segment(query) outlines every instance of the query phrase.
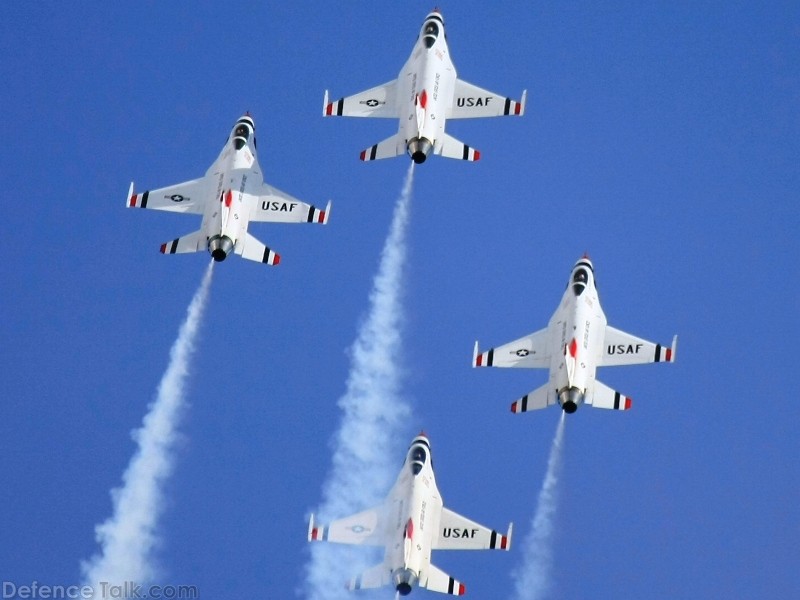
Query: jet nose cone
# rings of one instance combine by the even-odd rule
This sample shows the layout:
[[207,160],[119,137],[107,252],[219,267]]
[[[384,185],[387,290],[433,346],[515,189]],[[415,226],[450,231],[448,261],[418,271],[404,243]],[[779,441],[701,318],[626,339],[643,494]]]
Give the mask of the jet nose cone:
[[591,268],[593,269],[593,264],[588,254],[589,253],[584,253],[582,257],[576,262],[576,266],[582,263],[587,265]]

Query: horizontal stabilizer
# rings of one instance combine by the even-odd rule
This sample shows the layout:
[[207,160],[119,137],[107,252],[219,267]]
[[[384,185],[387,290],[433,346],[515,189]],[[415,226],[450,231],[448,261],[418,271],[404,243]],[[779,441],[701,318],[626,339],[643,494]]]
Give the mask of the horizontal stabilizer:
[[168,242],[161,245],[160,252],[163,254],[187,253],[196,252],[205,248],[205,237],[201,229]]
[[543,409],[556,402],[556,397],[555,392],[548,383],[540,387],[512,403],[511,408],[511,413],[521,413],[533,410]]
[[443,593],[451,595],[464,595],[466,591],[465,585],[451,577],[430,563],[428,569],[428,577],[426,582],[420,585],[431,591]]
[[348,590],[366,589],[382,587],[388,585],[391,581],[391,571],[382,563],[365,571],[359,575],[349,580],[346,586]]
[[600,408],[618,410],[627,410],[631,408],[632,404],[632,399],[612,389],[599,381],[595,380],[594,385],[594,390],[591,398],[587,398],[586,403],[592,405],[596,408]]
[[399,135],[394,135],[362,151],[359,158],[363,161],[369,161],[387,158],[392,158],[401,155],[405,152],[405,146],[404,142]]
[[244,237],[239,239],[236,244],[235,253],[246,259],[271,265],[278,265],[280,261],[280,255],[279,255],[267,247],[255,237],[248,233],[245,233]]
[[480,152],[473,148],[445,133],[442,138],[441,146],[433,152],[448,158],[471,161],[478,161],[480,158]]

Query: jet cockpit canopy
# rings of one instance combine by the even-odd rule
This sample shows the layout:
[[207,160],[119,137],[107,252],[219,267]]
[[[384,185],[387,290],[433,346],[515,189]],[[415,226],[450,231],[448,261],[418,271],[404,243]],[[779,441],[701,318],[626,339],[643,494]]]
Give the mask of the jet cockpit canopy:
[[573,291],[576,296],[580,296],[585,289],[589,278],[587,270],[585,268],[581,267],[574,272],[572,279]]
[[428,18],[428,20],[424,23],[422,33],[423,42],[426,48],[430,49],[436,41],[440,33],[441,18],[433,12]]
[[429,459],[430,446],[426,435],[423,433],[414,438],[408,452],[406,462],[411,468],[413,475],[418,475]]
[[415,475],[419,474],[427,461],[428,455],[426,449],[421,445],[414,445],[409,452],[409,459],[412,472]]
[[233,136],[234,145],[237,150],[241,150],[247,143],[254,132],[254,123],[251,117],[248,115],[239,119],[234,127]]

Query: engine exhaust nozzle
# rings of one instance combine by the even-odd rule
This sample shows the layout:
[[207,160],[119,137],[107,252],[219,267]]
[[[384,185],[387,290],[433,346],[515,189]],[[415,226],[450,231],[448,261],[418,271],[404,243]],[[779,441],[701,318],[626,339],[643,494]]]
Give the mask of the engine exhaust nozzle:
[[568,414],[574,413],[583,401],[583,393],[577,388],[574,387],[562,390],[559,394],[559,401],[564,412]]
[[209,240],[208,249],[213,259],[217,262],[225,261],[224,260],[234,248],[234,243],[228,236],[216,235]]
[[410,140],[407,147],[408,153],[416,164],[420,164],[424,162],[433,149],[433,145],[431,141],[426,138],[415,138]]
[[393,582],[398,593],[403,596],[409,595],[414,585],[416,585],[418,581],[418,576],[412,569],[396,569],[392,576]]

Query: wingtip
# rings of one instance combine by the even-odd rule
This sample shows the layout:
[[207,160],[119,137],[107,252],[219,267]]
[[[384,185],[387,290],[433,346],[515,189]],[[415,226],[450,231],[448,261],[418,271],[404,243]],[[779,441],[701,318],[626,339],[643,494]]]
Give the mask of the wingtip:
[[513,522],[510,522],[508,528],[506,536],[507,542],[507,544],[505,548],[506,551],[510,551],[512,542],[513,526]]
[[477,363],[477,359],[479,351],[479,342],[476,340],[474,345],[472,361],[472,367],[474,368],[478,366]]
[[329,91],[326,89],[324,93],[324,100],[323,104],[322,113],[323,116],[327,116],[327,109],[329,102]]
[[313,541],[312,539],[312,535],[314,527],[315,520],[314,519],[314,513],[311,513],[309,521],[307,536],[308,541]]
[[130,184],[128,193],[126,199],[126,206],[130,207],[131,205],[132,207],[132,201],[131,203],[134,193],[134,184],[133,180]]
[[522,93],[521,100],[520,104],[521,104],[520,116],[523,116],[525,112],[527,100],[527,89],[524,89]]
[[675,362],[676,356],[677,344],[678,338],[678,334],[674,335],[671,347],[671,361],[669,362]]
[[327,224],[329,219],[332,206],[332,201],[329,199],[326,205],[326,206],[322,223]]

